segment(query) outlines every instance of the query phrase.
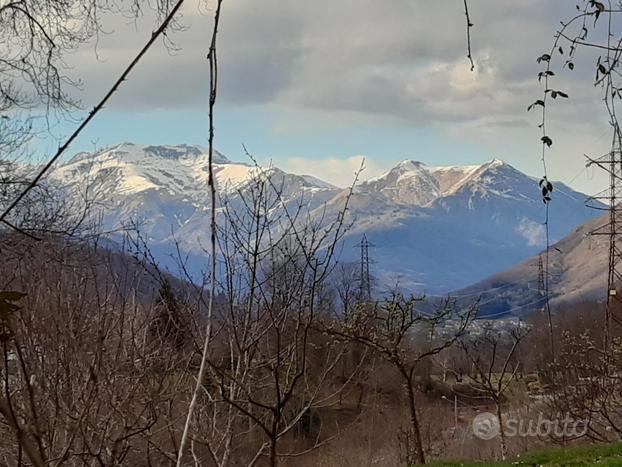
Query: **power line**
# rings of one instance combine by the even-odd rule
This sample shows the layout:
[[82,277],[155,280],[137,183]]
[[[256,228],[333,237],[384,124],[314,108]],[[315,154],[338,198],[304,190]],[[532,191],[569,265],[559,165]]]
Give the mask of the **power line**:
[[452,294],[450,293],[442,295],[429,294],[425,294],[426,297],[445,298],[449,297],[454,298],[460,298],[473,296],[480,295],[480,296],[490,292],[495,291],[501,290],[513,286],[518,285],[518,283],[508,283],[500,286],[482,290],[461,294]]
[[530,306],[542,303],[546,300],[546,297],[541,297],[536,300],[519,306],[513,307],[509,309],[504,311],[486,315],[481,318],[486,319],[490,318],[497,317],[509,314],[517,310],[529,307]]

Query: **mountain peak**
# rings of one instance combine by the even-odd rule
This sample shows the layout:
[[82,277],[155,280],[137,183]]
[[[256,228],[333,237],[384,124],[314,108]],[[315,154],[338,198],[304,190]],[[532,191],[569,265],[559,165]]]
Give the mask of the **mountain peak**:
[[482,164],[482,167],[493,168],[505,166],[509,166],[509,164],[502,160],[495,158],[494,158]]
[[[125,162],[133,161],[137,159],[154,158],[191,163],[207,162],[208,158],[208,150],[202,146],[182,144],[176,145],[141,145],[131,142],[124,142],[102,149],[92,153],[84,152],[76,154],[68,163],[74,163],[89,158],[95,159],[100,158],[113,158]],[[218,164],[225,164],[232,163],[227,158],[218,151],[214,151],[214,162]]]
[[405,159],[398,163],[394,169],[401,169],[411,171],[416,171],[421,170],[425,168],[425,164],[419,161],[417,161]]
[[[137,148],[142,151],[145,155],[164,159],[197,162],[207,161],[209,157],[208,149],[198,145],[189,145],[185,144],[173,145],[159,145],[137,146],[130,143],[129,148]],[[214,163],[221,164],[232,163],[224,155],[217,151],[214,151],[213,156]]]
[[504,161],[495,158],[482,164],[476,165],[430,166],[419,161],[411,160],[404,160],[382,175],[371,179],[361,185],[362,189],[381,194],[388,199],[403,204],[425,206],[434,201],[453,195],[462,190],[476,191],[483,196],[491,189],[488,194],[498,194],[502,197],[507,190],[507,186],[521,186],[529,181],[528,177],[515,169]]
[[[97,179],[102,193],[110,197],[128,196],[155,190],[184,199],[191,200],[197,207],[205,204],[205,191],[210,179],[209,160],[208,150],[200,146],[183,144],[177,145],[139,145],[128,141],[91,153],[81,152],[68,162],[58,167],[55,172],[55,177],[68,184]],[[324,191],[328,193],[337,189],[334,186],[310,176],[298,176],[286,173],[275,167],[263,168],[244,163],[232,162],[215,150],[213,154],[215,184],[220,194],[234,194],[251,179],[261,173],[276,177],[285,184],[290,192],[300,191],[312,195]]]
[[161,146],[145,146],[141,148],[147,154],[159,157],[171,159],[176,159],[190,157],[197,157],[207,152],[204,149],[197,146],[193,146],[182,144],[183,145],[167,146],[169,145]]

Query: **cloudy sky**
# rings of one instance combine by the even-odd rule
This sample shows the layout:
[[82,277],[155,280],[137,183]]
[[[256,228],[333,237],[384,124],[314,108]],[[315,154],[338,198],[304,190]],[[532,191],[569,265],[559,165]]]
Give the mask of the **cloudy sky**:
[[[531,175],[541,176],[539,114],[526,112],[527,106],[543,94],[536,75],[542,69],[535,59],[551,47],[553,34],[560,20],[574,15],[574,3],[566,0],[470,0],[473,51],[477,69],[472,73],[466,57],[465,22],[462,0],[224,0],[219,42],[220,82],[216,128],[217,147],[232,160],[243,160],[242,143],[264,163],[270,160],[288,171],[312,174],[341,186],[349,183],[363,156],[366,160],[365,178],[376,175],[404,159],[419,160],[431,165],[476,164],[494,158],[503,159]],[[130,79],[74,146],[73,152],[129,141],[148,144],[206,143],[207,63],[205,58],[213,13],[197,6],[196,0],[185,5],[182,22],[188,27],[173,36],[178,51],[168,50],[161,44],[153,48]],[[604,188],[605,178],[595,169],[584,169],[584,153],[595,155],[606,152],[610,142],[610,132],[600,99],[601,90],[592,85],[595,56],[579,56],[574,71],[559,70],[552,85],[569,93],[570,100],[556,101],[549,109],[548,132],[555,142],[547,155],[551,178],[562,180],[590,194]],[[135,23],[109,19],[97,46],[84,47],[69,58],[69,74],[83,81],[79,95],[86,109],[96,102],[150,34],[154,22],[148,17]],[[61,138],[73,125],[64,121],[52,129]]]

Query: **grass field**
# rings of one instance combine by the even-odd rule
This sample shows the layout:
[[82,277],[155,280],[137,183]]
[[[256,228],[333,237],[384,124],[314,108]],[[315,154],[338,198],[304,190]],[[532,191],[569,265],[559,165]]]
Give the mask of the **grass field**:
[[492,467],[513,466],[532,466],[536,467],[543,466],[622,466],[622,443],[617,443],[608,445],[601,445],[559,450],[549,450],[530,454],[517,458],[510,459],[502,462],[482,462],[438,461],[428,464],[435,467],[456,467],[460,466],[469,467],[483,467],[488,466]]

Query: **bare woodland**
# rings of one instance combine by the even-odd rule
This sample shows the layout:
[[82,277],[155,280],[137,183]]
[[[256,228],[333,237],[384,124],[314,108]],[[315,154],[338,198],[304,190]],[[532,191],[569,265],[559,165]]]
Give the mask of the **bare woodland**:
[[[544,310],[521,321],[501,325],[477,321],[477,300],[465,307],[449,297],[429,308],[424,297],[407,295],[396,288],[369,298],[360,293],[358,266],[339,262],[339,245],[350,223],[347,195],[335,219],[311,218],[303,201],[285,204],[279,180],[260,170],[248,190],[220,199],[210,171],[210,231],[206,233],[206,272],[202,281],[193,280],[180,252],[175,276],[160,269],[137,225],[125,231],[125,244],[113,248],[98,228],[96,183],[75,204],[65,202],[63,189],[46,182],[45,174],[124,82],[154,42],[169,43],[178,25],[175,14],[184,1],[11,0],[0,3],[0,222],[0,464],[10,466],[304,466],[415,465],[434,458],[502,459],[542,445],[612,441],[622,435],[622,395],[619,382],[622,347],[619,331],[609,329],[601,304],[551,311],[547,301]],[[154,32],[94,109],[45,166],[26,171],[20,163],[27,160],[38,131],[34,115],[69,112],[81,105],[70,97],[73,84],[65,75],[63,56],[100,35],[102,14],[138,17],[148,10],[156,13]],[[596,54],[596,85],[602,85],[616,144],[622,147],[615,111],[620,94],[619,73],[622,40],[613,34],[610,19],[619,17],[622,5],[587,1],[577,7],[576,17],[559,28],[552,51],[539,57],[544,96],[529,107],[542,110],[542,161],[553,140],[546,130],[546,111],[553,101],[569,95],[553,88],[554,66],[574,70],[574,54],[581,49]],[[566,414],[589,421],[589,429],[583,437],[507,438],[502,428],[499,438],[487,441],[474,438],[470,421],[479,412],[493,412],[502,422],[506,417]],[[213,157],[218,80],[217,40],[220,15],[226,15],[226,1],[209,2],[215,25],[206,41],[209,66],[209,155]],[[545,213],[555,201],[545,168],[542,188]],[[471,17],[465,0],[468,59],[475,68],[471,47]],[[610,18],[605,45],[588,38]]]

